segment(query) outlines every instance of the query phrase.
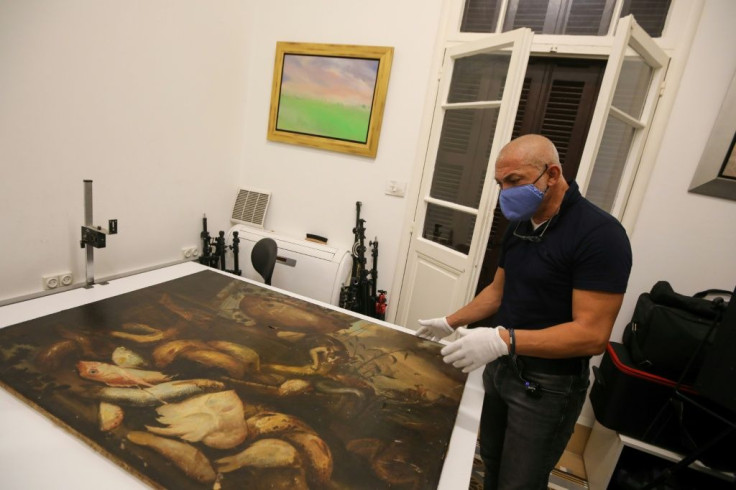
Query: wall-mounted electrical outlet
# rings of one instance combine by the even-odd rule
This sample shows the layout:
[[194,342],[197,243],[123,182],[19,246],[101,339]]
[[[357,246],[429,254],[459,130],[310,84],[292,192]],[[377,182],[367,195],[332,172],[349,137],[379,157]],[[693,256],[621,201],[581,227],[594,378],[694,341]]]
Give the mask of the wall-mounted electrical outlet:
[[386,183],[385,194],[398,197],[405,197],[407,183],[391,180]]
[[64,272],[58,276],[59,278],[59,286],[62,287],[71,286],[73,283],[73,274],[70,272]]
[[55,274],[56,275],[50,275],[42,276],[42,284],[44,290],[49,290],[57,288],[60,285],[59,276]]
[[198,247],[194,246],[190,247],[186,247],[182,248],[182,254],[184,259],[189,260],[193,260],[198,258],[199,256],[199,252]]

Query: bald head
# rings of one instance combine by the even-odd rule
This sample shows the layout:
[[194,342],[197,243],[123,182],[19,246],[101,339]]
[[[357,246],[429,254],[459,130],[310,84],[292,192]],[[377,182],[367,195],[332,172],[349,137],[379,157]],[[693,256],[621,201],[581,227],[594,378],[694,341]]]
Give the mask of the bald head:
[[558,153],[553,143],[546,137],[536,134],[528,134],[515,139],[510,142],[502,148],[496,161],[495,174],[495,179],[503,191],[512,187],[531,184],[537,186],[539,190],[544,191],[544,198],[533,218],[535,222],[540,223],[557,213],[565,193],[569,186],[563,176]]
[[514,139],[502,148],[497,159],[497,165],[511,160],[520,165],[530,165],[535,167],[541,169],[545,166],[560,165],[558,152],[552,141],[542,135],[536,134],[527,134]]

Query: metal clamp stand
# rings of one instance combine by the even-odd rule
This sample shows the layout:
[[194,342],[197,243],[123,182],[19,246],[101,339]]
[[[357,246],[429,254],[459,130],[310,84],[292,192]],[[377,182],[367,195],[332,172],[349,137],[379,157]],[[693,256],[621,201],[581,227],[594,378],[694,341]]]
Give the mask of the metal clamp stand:
[[92,185],[93,181],[84,179],[84,188],[85,223],[81,228],[81,248],[86,248],[86,283],[85,288],[91,288],[95,284],[94,277],[94,248],[105,248],[106,244],[106,235],[110,235],[117,234],[117,219],[111,219],[108,223],[108,229],[93,225],[92,190]]
[[232,245],[229,246],[233,253],[234,264],[234,268],[231,270],[226,271],[236,275],[242,275],[242,271],[239,268],[239,244],[240,240],[238,231],[233,231]]
[[212,250],[211,245],[211,238],[209,233],[207,229],[207,218],[205,213],[202,219],[203,231],[199,234],[202,241],[202,253],[200,257],[199,262],[204,265],[212,266],[211,259],[211,254]]
[[[219,268],[224,271],[226,270],[225,255],[226,248],[225,244],[224,231],[219,231],[218,236],[215,240],[215,245],[216,255],[219,260]],[[217,267],[217,264],[214,265]]]
[[[213,239],[207,229],[207,218],[205,214],[202,221],[203,229],[200,235],[202,242],[202,254],[199,259],[199,263],[220,270],[240,276],[242,272],[239,268],[239,243],[240,241],[237,230],[233,232],[233,244],[230,246],[226,246],[225,231],[219,231],[218,236]],[[226,268],[226,253],[227,249],[233,250],[234,264],[234,269],[230,270]],[[214,253],[213,250],[213,243],[214,245]]]
[[353,230],[355,241],[352,250],[353,264],[349,284],[340,288],[339,307],[383,320],[387,305],[386,290],[377,290],[377,280],[378,240],[369,241],[373,263],[372,269],[368,270],[367,265],[365,239],[365,220],[360,218],[360,212],[362,204],[359,200],[356,204],[356,225]]

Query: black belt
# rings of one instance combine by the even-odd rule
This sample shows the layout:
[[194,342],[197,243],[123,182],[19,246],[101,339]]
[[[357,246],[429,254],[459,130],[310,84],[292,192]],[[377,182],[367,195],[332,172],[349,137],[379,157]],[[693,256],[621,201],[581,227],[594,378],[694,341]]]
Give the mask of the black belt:
[[587,370],[589,359],[580,357],[575,358],[557,359],[551,359],[517,355],[516,358],[517,365],[520,371],[525,372],[564,375],[570,375],[581,374]]

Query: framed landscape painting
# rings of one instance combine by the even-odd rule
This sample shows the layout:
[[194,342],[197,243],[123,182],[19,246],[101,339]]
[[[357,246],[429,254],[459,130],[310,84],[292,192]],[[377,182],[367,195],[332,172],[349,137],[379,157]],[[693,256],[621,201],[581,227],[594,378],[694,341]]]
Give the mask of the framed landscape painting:
[[277,42],[269,121],[268,136],[269,140],[301,145],[371,157],[376,156],[394,48],[389,47]]

